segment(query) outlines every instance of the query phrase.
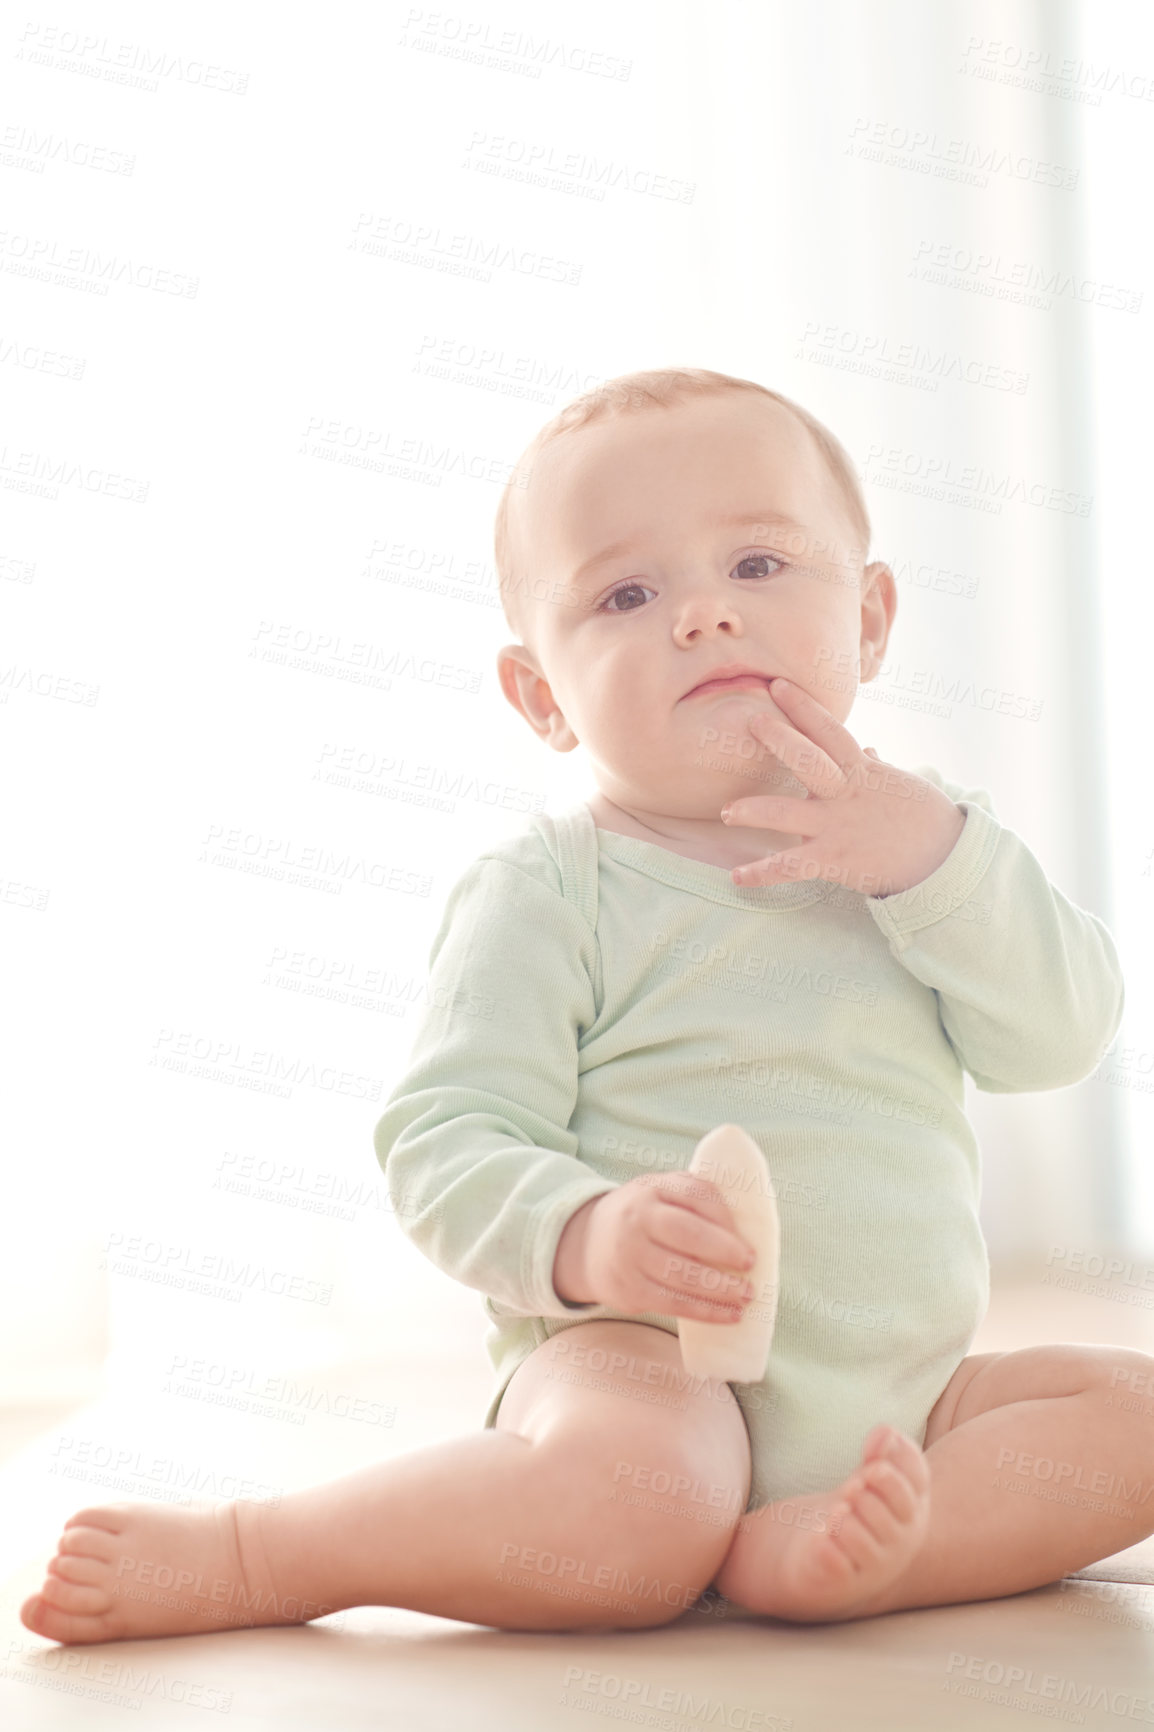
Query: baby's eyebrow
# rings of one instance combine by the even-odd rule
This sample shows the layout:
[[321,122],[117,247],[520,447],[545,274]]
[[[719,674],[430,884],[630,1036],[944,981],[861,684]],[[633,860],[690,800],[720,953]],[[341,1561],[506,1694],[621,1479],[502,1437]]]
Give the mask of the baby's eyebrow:
[[[711,527],[731,527],[748,525],[767,528],[782,528],[803,535],[807,533],[805,526],[772,507],[768,510],[709,516],[705,521]],[[628,538],[610,545],[583,563],[574,574],[572,582],[577,583],[595,568],[612,559],[634,551],[636,539]]]

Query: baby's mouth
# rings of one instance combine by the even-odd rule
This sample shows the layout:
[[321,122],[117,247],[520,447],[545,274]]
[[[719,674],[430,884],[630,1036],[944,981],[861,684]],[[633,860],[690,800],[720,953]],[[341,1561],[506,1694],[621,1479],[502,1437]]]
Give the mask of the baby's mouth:
[[709,693],[748,689],[762,693],[768,693],[770,681],[766,677],[749,674],[707,681],[692,689],[686,696],[693,697]]

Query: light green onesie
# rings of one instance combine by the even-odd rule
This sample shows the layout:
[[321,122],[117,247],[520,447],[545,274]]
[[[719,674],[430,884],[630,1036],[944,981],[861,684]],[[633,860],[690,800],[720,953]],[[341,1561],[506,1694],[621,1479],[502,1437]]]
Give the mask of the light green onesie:
[[996,819],[987,791],[949,783],[926,764],[915,771],[963,806],[967,821],[949,857],[920,885],[879,899],[819,880],[739,888],[726,870],[595,826],[588,805],[530,818],[525,830],[486,849],[453,884],[430,953],[429,996],[407,1068],[389,1096],[373,1138],[399,1224],[440,1269],[484,1294],[497,1384],[483,1424],[492,1427],[502,1393],[517,1366],[549,1336],[592,1318],[631,1318],[677,1332],[677,1317],[563,1302],[551,1284],[556,1247],[567,1220],[588,1200],[643,1173],[686,1169],[700,1137],[721,1122],[740,1123],[765,1152],[781,1214],[780,1292],[774,1338],[763,1382],[732,1385],[748,1426],[753,1467],[749,1509],[786,1496],[834,1488],[855,1468],[868,1429],[887,1421],[922,1443],[930,1410],[968,1349],[988,1303],[988,1257],[979,1224],[980,1153],[963,1105],[963,1070],[986,1092],[1046,1090],[1077,1083],[1094,1069],[1121,1023],[1125,988],[1108,928],[1055,889],[1022,839]]

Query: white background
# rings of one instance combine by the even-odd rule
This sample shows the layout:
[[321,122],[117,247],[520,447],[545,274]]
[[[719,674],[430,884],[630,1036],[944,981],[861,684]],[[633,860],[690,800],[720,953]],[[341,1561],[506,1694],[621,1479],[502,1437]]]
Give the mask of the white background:
[[[371,1129],[412,1042],[431,941],[449,887],[485,844],[592,790],[583,754],[553,755],[503,700],[494,653],[510,637],[497,603],[490,532],[501,484],[535,430],[580,391],[622,371],[685,364],[751,377],[806,404],[854,456],[900,601],[886,672],[860,693],[848,726],[886,758],[985,788],[1064,893],[1111,924],[1127,976],[1127,1014],[1112,1056],[1092,1078],[1052,1094],[969,1098],[985,1159],[984,1221],[995,1266],[1042,1277],[1053,1246],[1151,1257],[1154,889],[1149,760],[1149,417],[1154,261],[1146,204],[1154,142],[1154,25],[1140,4],[753,4],[515,5],[497,9],[354,5],[307,15],[221,5],[56,7],[3,25],[0,382],[0,724],[4,737],[0,907],[6,1082],[0,1292],[2,1401],[68,1399],[99,1382],[159,1386],[175,1355],[232,1355],[250,1366],[301,1367],[420,1338],[420,1294],[439,1281],[390,1217]],[[1038,503],[1054,490],[1088,501],[1085,516]],[[344,756],[366,773],[328,779]]]

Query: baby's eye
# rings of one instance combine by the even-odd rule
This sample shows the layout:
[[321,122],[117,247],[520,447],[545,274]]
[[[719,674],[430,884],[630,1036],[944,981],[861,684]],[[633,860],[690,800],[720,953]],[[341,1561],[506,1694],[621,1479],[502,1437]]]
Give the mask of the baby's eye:
[[[641,592],[648,589],[648,587],[634,582],[629,582],[612,591],[602,604],[602,611],[613,612],[636,611],[634,607],[611,607],[610,603],[614,601],[619,597],[634,592]],[[657,593],[650,590],[649,593]]]
[[[775,557],[766,553],[761,553],[743,557],[734,570],[740,570],[741,566],[748,565],[755,565],[763,568],[769,563],[779,567],[784,563]],[[754,573],[754,577],[764,577],[773,574],[767,570],[761,569]]]

